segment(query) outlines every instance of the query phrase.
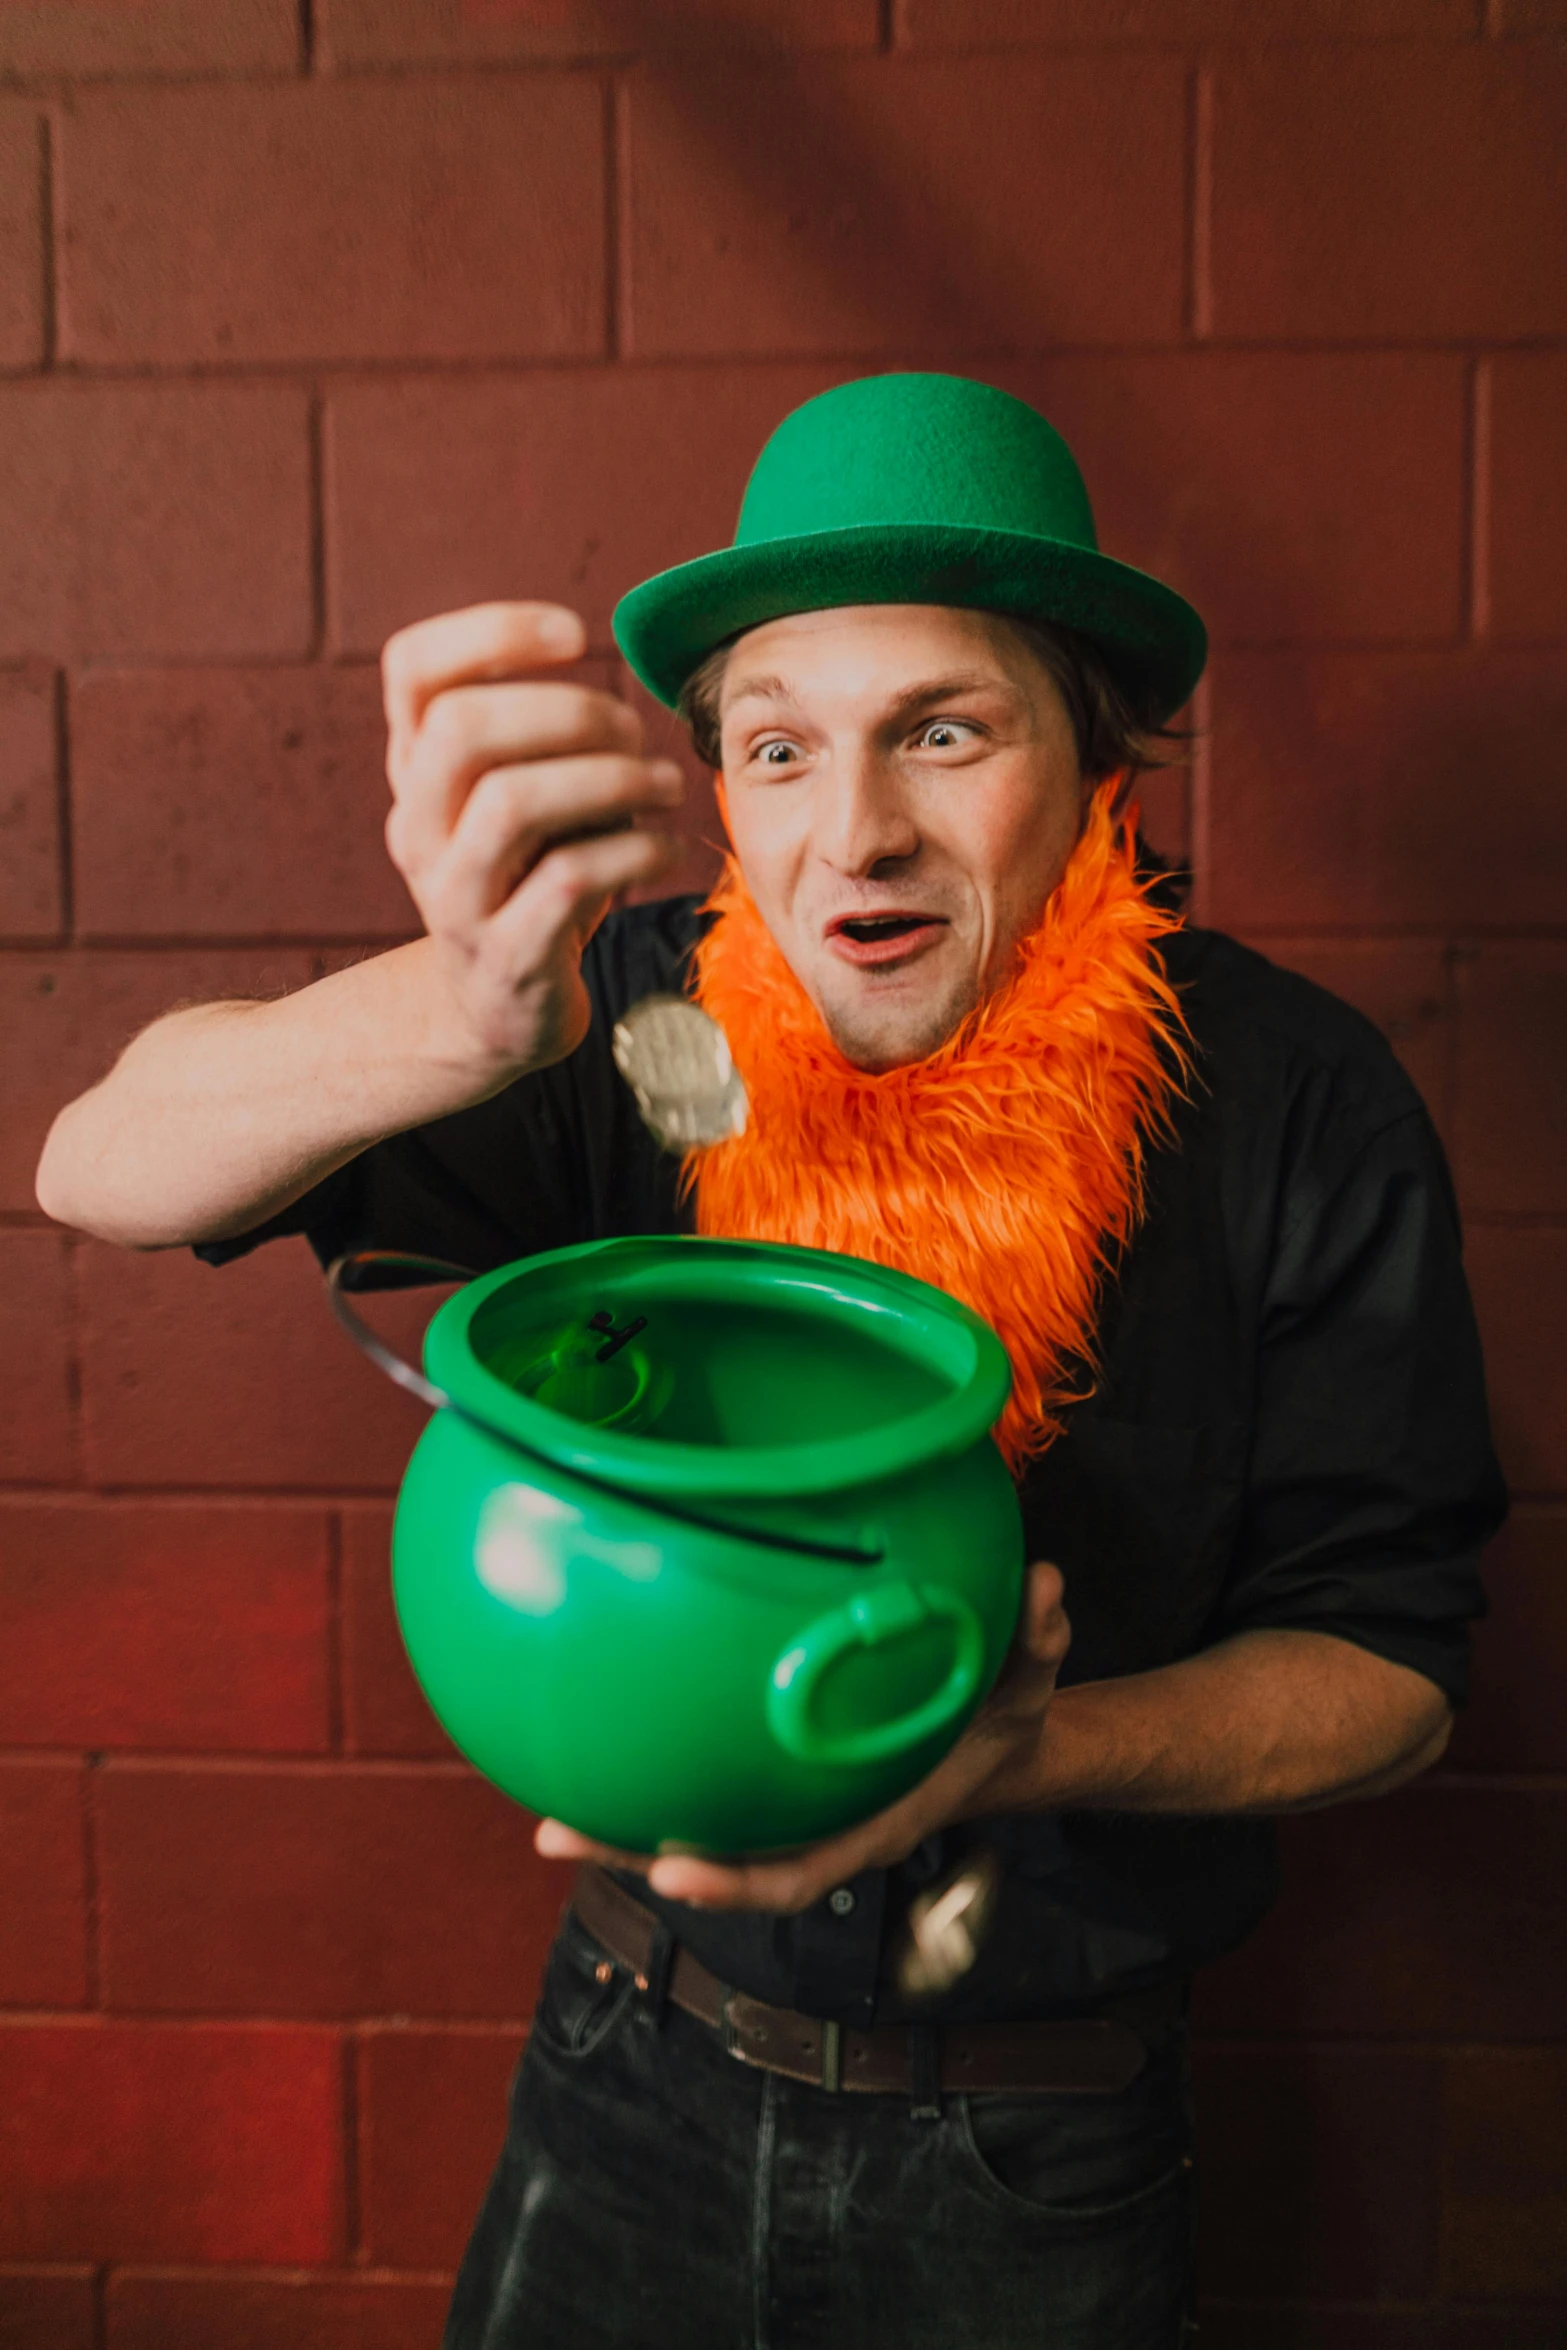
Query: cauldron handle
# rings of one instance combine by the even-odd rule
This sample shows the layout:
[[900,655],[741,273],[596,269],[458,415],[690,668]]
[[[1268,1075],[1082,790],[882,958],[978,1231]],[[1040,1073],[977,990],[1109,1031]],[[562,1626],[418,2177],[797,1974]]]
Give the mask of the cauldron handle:
[[337,1320],[364,1354],[395,1383],[434,1409],[446,1408],[451,1400],[418,1369],[389,1347],[348,1302],[343,1286],[346,1275],[364,1266],[383,1266],[418,1273],[433,1282],[468,1282],[476,1277],[472,1270],[430,1257],[389,1250],[361,1250],[344,1253],[333,1261],[326,1272],[327,1293]]

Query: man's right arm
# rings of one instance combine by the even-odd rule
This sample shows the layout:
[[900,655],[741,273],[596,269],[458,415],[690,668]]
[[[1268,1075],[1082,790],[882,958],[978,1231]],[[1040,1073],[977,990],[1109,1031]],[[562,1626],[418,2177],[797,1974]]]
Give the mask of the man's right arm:
[[682,786],[673,762],[643,759],[636,715],[613,697],[534,673],[581,656],[584,635],[576,616],[550,605],[494,604],[426,621],[393,637],[383,659],[392,804],[386,841],[425,923],[427,936],[275,1001],[215,1003],[171,1012],[136,1038],[104,1080],[59,1113],[37,1170],[37,1197],[48,1215],[122,1245],[148,1249],[226,1238],[256,1227],[378,1140],[484,1101],[520,1076],[566,1057],[585,1035],[590,1011],[579,968],[582,950],[617,894],[668,871],[678,845],[653,826],[677,804]]

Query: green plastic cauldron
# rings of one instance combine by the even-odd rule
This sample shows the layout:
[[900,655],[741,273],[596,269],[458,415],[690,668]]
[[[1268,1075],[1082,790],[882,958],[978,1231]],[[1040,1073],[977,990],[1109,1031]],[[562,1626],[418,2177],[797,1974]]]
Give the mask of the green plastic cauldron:
[[639,1852],[682,1846],[718,1853],[788,1848],[844,1828],[890,1803],[935,1767],[1000,1670],[1020,1604],[1023,1540],[1014,1486],[989,1435],[1010,1390],[1002,1345],[978,1317],[933,1287],[864,1262],[802,1249],[675,1236],[615,1240],[544,1254],[473,1280],[442,1305],[425,1334],[425,1370],[445,1401],[421,1435],[402,1484],[392,1544],[395,1602],[409,1657],[432,1708],[462,1752],[507,1794],[590,1835]]

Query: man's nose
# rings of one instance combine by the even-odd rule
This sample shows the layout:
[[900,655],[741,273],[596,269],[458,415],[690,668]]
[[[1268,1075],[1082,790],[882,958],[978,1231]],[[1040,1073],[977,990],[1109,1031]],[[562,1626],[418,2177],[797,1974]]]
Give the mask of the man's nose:
[[826,765],[819,777],[819,799],[815,826],[817,854],[845,875],[863,877],[883,862],[909,859],[920,844],[918,830],[896,770],[872,749],[859,749]]

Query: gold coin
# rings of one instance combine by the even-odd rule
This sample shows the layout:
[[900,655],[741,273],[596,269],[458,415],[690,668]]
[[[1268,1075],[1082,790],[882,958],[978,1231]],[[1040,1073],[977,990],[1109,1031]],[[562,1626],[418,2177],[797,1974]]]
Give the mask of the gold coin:
[[744,1132],[747,1106],[746,1092],[722,1029],[698,1005],[683,996],[651,995],[632,1006],[614,1028],[612,1042],[615,1064],[633,1092],[642,1119],[663,1147],[674,1152],[716,1144]]

